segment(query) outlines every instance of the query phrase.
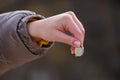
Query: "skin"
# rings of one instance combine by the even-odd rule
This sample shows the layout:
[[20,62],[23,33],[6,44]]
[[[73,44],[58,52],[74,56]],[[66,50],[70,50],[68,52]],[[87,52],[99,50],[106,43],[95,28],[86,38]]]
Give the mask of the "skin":
[[[32,38],[36,40],[36,41],[42,38],[43,39],[47,41],[58,42],[64,43],[70,45],[71,47],[71,52],[73,55],[75,51],[75,47],[79,47],[83,45],[84,40],[85,32],[84,28],[82,24],[78,19],[74,13],[75,12],[70,11],[68,12],[67,12],[53,16],[40,20],[35,21],[28,24],[28,31]],[[69,30],[70,34],[69,36],[66,32],[68,32]]]

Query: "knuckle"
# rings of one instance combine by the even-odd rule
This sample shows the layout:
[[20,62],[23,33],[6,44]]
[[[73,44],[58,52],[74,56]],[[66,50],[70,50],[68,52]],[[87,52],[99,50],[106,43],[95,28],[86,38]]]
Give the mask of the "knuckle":
[[80,29],[82,30],[78,31],[78,34],[85,35],[85,30],[84,29]]
[[82,34],[85,34],[85,29],[83,29],[85,28],[81,29]]
[[68,11],[67,13],[71,15],[72,15],[76,14],[72,11]]
[[81,28],[80,29],[83,35],[84,33],[85,35],[85,30],[81,22]]
[[64,14],[62,19],[65,20],[71,20],[72,16],[68,14]]
[[84,35],[85,33],[85,29],[84,28],[81,30]]

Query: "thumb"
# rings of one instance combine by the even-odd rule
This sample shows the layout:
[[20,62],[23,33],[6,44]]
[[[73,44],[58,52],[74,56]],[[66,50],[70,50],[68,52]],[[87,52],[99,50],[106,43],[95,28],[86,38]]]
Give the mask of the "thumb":
[[74,47],[80,47],[81,44],[80,41],[73,37],[60,31],[56,31],[55,36],[55,41],[64,43],[70,45]]

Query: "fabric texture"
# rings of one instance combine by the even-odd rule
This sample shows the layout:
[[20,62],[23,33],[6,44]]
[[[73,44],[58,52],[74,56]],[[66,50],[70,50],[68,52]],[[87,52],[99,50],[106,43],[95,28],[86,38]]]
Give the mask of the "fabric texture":
[[44,54],[52,45],[52,43],[48,44],[50,45],[46,47],[42,47],[42,48],[38,46],[38,45],[33,42],[28,32],[27,25],[28,22],[30,18],[34,18],[39,20],[44,18],[43,16],[39,15],[38,15],[34,12],[29,11],[25,10],[20,10],[22,11],[16,11],[0,14],[0,75],[13,68],[17,68],[15,67],[20,66],[26,63],[27,62],[31,61],[38,58]]

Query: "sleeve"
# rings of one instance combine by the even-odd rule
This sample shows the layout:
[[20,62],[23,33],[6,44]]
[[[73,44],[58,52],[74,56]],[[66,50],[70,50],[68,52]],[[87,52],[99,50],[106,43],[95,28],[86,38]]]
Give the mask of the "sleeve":
[[16,11],[0,14],[0,75],[13,68],[15,68],[24,64],[38,58],[44,54],[52,45],[52,43],[48,43],[50,44],[46,47],[40,47],[32,41],[32,40],[27,30],[27,22],[28,22],[30,18],[34,18],[39,20],[44,18],[43,16],[39,15],[36,14],[36,13],[29,11],[23,10],[21,11]]

